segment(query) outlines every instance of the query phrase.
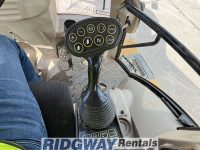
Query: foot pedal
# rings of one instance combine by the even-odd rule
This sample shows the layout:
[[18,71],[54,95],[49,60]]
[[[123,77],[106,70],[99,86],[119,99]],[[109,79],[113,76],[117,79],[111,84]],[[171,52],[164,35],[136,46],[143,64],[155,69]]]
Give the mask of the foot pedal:
[[72,58],[71,56],[67,51],[65,47],[63,42],[59,43],[58,42],[57,49],[57,54],[60,59],[60,69],[64,71],[69,70],[73,68]]

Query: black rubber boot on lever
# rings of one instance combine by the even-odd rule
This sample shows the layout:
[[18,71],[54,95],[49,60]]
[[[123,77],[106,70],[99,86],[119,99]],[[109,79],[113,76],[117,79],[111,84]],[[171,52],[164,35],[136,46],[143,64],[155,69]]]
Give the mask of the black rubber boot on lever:
[[79,102],[79,112],[84,123],[86,125],[94,129],[102,129],[108,127],[113,121],[115,117],[115,108],[113,103],[108,94],[101,89],[98,84],[98,80],[100,72],[100,69],[102,58],[101,54],[96,56],[90,57],[87,58],[88,64],[88,84],[85,90],[82,92],[80,101]]

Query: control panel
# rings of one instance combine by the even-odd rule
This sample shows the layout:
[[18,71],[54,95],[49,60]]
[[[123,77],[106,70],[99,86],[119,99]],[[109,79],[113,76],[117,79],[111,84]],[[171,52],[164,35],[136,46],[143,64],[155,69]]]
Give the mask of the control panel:
[[66,48],[74,55],[80,57],[85,57],[97,54],[101,54],[103,52],[107,50],[109,50],[117,46],[119,43],[122,36],[122,27],[120,23],[116,20],[112,18],[108,18],[96,17],[97,18],[92,18],[86,19],[74,24],[69,28],[65,28]]

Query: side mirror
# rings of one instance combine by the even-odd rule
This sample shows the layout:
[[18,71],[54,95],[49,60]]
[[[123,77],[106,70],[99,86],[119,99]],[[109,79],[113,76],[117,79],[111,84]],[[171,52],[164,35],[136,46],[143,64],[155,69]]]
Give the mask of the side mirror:
[[[126,0],[111,0],[111,16],[112,18],[116,18],[119,19],[121,24],[124,25],[126,21],[127,17],[129,17],[130,22],[130,26],[127,28],[127,32],[130,33],[135,33],[138,27],[140,20],[136,17],[134,16],[127,10],[125,6]],[[141,3],[140,0],[132,0],[134,5],[140,10],[143,11],[144,9],[144,3]]]

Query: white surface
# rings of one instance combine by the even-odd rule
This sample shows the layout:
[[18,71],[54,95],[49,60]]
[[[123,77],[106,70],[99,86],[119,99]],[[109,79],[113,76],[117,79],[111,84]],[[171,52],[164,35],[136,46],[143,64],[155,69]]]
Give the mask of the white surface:
[[[123,90],[123,91],[117,88],[114,89],[110,90],[109,89],[109,93],[115,105],[116,113],[117,117],[119,120],[121,129],[123,136],[123,137],[130,138],[134,136],[134,130],[133,128],[131,115],[129,109],[130,111],[129,104],[134,100],[132,96],[132,93],[127,90]],[[124,113],[121,112],[123,111]]]
[[14,0],[5,0],[5,1],[0,9],[0,21],[17,21],[34,17],[42,14],[46,9],[49,3],[49,0]]
[[111,1],[110,0],[106,0],[105,3],[105,9],[103,9],[103,0],[69,0],[56,0],[57,12],[59,14],[69,14],[80,15],[97,16],[109,16],[110,14],[110,5]]
[[[136,81],[130,78],[123,88],[124,90],[122,91],[127,100],[131,98],[132,96],[132,103],[127,102],[130,108],[130,113],[135,125],[140,137],[155,137],[160,134],[169,131],[174,130],[178,127],[182,126],[177,120],[175,117],[167,107],[159,98],[148,89],[141,84]],[[127,96],[127,91],[129,91],[129,93]],[[120,99],[118,96],[117,99],[118,97],[120,101]]]
[[54,26],[55,34],[56,32],[56,37],[63,36],[64,34],[64,22],[67,20],[73,20],[77,22],[84,19],[91,17],[109,17],[110,15],[110,5],[111,1],[110,0],[106,0],[105,3],[105,9],[103,9],[103,0],[79,0],[58,0],[54,1],[52,0],[50,6],[50,10],[51,16]]

